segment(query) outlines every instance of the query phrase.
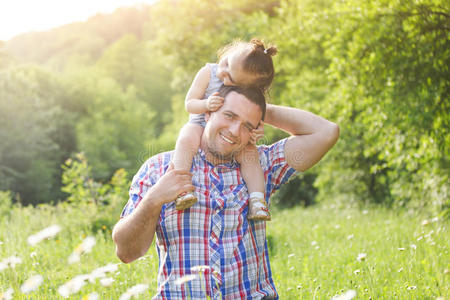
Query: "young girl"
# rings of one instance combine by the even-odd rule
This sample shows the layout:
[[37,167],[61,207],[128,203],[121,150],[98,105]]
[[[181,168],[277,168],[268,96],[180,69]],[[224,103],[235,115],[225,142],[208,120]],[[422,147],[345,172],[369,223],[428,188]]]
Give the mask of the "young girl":
[[[205,124],[205,113],[218,110],[223,104],[224,99],[219,96],[217,92],[222,84],[228,86],[237,86],[259,88],[266,91],[272,82],[274,75],[272,56],[277,53],[276,47],[265,48],[263,42],[257,39],[253,39],[249,42],[236,42],[229,45],[219,51],[219,64],[206,64],[197,74],[186,96],[186,108],[190,115],[190,120],[181,130],[176,145],[173,159],[174,169],[190,170],[193,158],[198,151],[201,137]],[[260,165],[258,153],[255,145],[256,139],[263,131],[262,126],[252,132],[252,141],[242,152],[237,155],[236,159],[241,165],[241,171],[250,195],[248,220],[271,220],[270,214],[265,201],[264,193],[265,187],[263,170]],[[185,209],[193,205],[198,200],[191,192],[179,196],[176,200],[176,208],[180,210]]]

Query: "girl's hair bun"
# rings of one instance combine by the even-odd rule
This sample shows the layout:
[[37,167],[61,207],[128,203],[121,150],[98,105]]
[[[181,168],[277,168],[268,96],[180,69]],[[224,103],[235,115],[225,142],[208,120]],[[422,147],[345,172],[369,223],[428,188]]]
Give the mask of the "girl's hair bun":
[[278,51],[276,47],[277,46],[271,46],[267,48],[266,47],[263,42],[262,40],[256,38],[252,38],[250,42],[250,44],[252,44],[255,50],[256,49],[262,51],[270,56],[272,56],[276,55]]
[[265,49],[264,52],[269,55],[271,56],[275,56],[277,54],[278,50],[276,47],[277,46],[272,46],[270,47]]

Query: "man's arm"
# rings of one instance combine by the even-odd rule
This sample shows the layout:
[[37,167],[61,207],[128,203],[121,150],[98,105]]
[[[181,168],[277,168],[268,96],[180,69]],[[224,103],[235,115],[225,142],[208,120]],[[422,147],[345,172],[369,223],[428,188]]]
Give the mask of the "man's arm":
[[154,186],[149,189],[136,208],[131,214],[118,221],[113,230],[112,235],[113,240],[116,245],[116,253],[120,260],[125,263],[129,263],[144,255],[147,251],[152,243],[159,218],[161,210],[163,204],[173,201],[179,194],[194,190],[192,183],[192,174],[186,171],[174,170],[170,167]]
[[267,105],[265,122],[291,134],[285,146],[285,155],[287,163],[292,167],[298,171],[305,171],[317,163],[328,151],[336,142],[339,136],[339,129],[338,125],[312,113],[295,108],[279,106],[269,104]]

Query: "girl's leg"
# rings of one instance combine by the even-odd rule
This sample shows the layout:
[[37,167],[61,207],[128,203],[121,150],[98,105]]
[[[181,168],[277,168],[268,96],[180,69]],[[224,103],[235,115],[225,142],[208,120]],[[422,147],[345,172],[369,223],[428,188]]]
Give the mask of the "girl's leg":
[[245,148],[236,156],[236,160],[241,164],[241,172],[247,186],[250,195],[249,200],[249,207],[248,220],[259,220],[270,221],[271,219],[270,213],[264,195],[265,187],[265,183],[263,171],[259,161],[259,157],[256,145],[250,144]]
[[[193,158],[198,151],[200,144],[200,139],[204,128],[199,125],[191,123],[187,123],[181,130],[176,143],[175,150],[174,154],[172,158],[172,162],[175,170],[185,170],[190,171],[192,164]],[[179,196],[175,201],[176,205],[176,209],[181,210],[188,208],[197,202],[197,199],[193,193],[185,193]]]

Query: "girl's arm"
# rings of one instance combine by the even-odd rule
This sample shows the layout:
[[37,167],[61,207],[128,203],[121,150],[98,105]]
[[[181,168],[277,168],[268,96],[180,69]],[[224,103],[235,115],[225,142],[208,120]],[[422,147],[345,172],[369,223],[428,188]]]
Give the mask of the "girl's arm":
[[199,114],[203,113],[208,112],[207,103],[203,98],[206,90],[208,86],[210,78],[210,68],[207,66],[203,66],[196,75],[190,88],[186,96],[185,103],[186,110],[190,113],[195,114]]

